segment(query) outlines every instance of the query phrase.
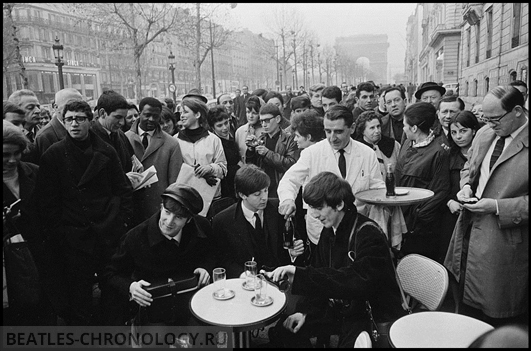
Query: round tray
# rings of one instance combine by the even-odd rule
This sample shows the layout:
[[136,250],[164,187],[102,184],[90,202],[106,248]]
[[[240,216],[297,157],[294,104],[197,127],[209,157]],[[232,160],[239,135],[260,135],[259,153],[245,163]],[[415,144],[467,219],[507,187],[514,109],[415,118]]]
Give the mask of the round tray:
[[365,202],[369,204],[398,206],[409,205],[422,202],[434,196],[434,192],[430,190],[426,189],[411,187],[398,187],[395,189],[404,189],[408,191],[408,194],[391,197],[386,197],[386,188],[378,189],[372,189],[359,192],[355,195],[356,199]]

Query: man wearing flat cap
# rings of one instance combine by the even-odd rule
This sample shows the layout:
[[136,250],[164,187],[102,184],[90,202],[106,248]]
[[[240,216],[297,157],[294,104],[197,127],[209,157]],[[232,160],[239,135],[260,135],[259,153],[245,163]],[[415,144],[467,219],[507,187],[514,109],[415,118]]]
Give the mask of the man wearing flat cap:
[[442,86],[434,82],[426,82],[421,84],[419,88],[415,93],[415,98],[419,101],[431,103],[437,110],[440,101],[446,92],[446,89]]
[[[104,278],[115,291],[123,297],[124,301],[128,300],[136,302],[133,307],[139,308],[139,312],[145,311],[153,302],[152,295],[144,288],[160,282],[166,283],[170,277],[175,281],[186,279],[197,275],[199,286],[208,285],[210,278],[209,272],[215,267],[215,262],[211,244],[209,238],[211,230],[208,220],[198,215],[203,208],[203,201],[198,191],[187,185],[173,183],[161,194],[162,200],[160,211],[131,230],[122,239],[120,245],[106,269]],[[193,292],[178,295],[178,312],[171,317],[173,319],[162,321],[168,325],[186,325],[195,324],[189,311],[188,304]],[[135,321],[135,325],[148,325],[159,321],[149,321],[147,313],[137,313]]]

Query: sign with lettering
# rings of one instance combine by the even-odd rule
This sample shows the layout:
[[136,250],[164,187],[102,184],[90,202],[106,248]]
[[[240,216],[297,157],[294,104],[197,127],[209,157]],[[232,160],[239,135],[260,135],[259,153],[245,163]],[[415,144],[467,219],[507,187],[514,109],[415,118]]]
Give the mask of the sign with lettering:
[[31,56],[22,56],[22,61],[25,63],[36,63],[37,61],[35,57]]

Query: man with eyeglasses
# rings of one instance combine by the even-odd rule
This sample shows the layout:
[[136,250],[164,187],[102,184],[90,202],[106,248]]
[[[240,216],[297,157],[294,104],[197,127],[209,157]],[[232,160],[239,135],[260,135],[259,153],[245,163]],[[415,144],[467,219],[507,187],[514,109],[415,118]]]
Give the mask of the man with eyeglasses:
[[444,264],[459,282],[461,307],[460,312],[483,320],[496,327],[502,324],[515,323],[527,323],[529,310],[528,302],[529,278],[529,142],[528,111],[523,107],[524,103],[523,95],[515,88],[498,86],[490,91],[485,97],[482,104],[485,119],[488,123],[478,131],[468,153],[468,159],[461,172],[461,189],[457,194],[457,200],[463,203],[463,208],[457,221]]
[[[48,268],[44,271],[44,279],[56,311],[63,318],[67,325],[83,326],[106,322],[97,319],[97,312],[93,304],[92,292],[95,274],[100,278],[105,267],[117,247],[120,237],[125,234],[132,218],[132,186],[122,170],[118,156],[115,150],[95,134],[90,128],[93,114],[89,105],[82,101],[74,101],[66,104],[62,113],[65,127],[68,133],[64,139],[52,145],[42,156],[35,189],[36,207],[44,210],[38,213],[42,238],[44,242]],[[106,311],[110,311],[109,290],[100,283],[102,309]]]
[[260,122],[264,130],[263,137],[259,140],[264,142],[255,146],[248,146],[246,153],[246,159],[247,163],[252,163],[263,169],[269,177],[271,181],[269,187],[269,198],[278,198],[277,191],[278,183],[284,174],[297,160],[299,156],[299,150],[293,135],[289,135],[280,128],[280,122],[283,117],[280,111],[276,105],[272,103],[267,103],[261,107],[259,112],[260,116]]

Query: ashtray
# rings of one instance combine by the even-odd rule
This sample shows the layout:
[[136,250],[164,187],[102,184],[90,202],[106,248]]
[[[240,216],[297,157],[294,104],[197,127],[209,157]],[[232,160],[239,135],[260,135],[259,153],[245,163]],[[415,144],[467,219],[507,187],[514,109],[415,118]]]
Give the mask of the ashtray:
[[395,194],[398,196],[407,195],[409,192],[409,190],[404,188],[396,188],[395,190]]
[[[225,289],[221,289],[216,291],[212,294],[215,299],[220,300],[227,300],[232,298],[235,296],[235,292],[233,290]],[[223,295],[221,295],[221,293],[223,290]]]
[[268,306],[272,304],[273,302],[273,301],[272,297],[269,296],[264,300],[260,302],[257,302],[256,300],[256,296],[253,296],[251,299],[251,304],[255,306],[262,307]]
[[250,291],[254,291],[254,286],[251,286],[247,284],[247,281],[244,281],[242,284],[242,288],[245,290]]

